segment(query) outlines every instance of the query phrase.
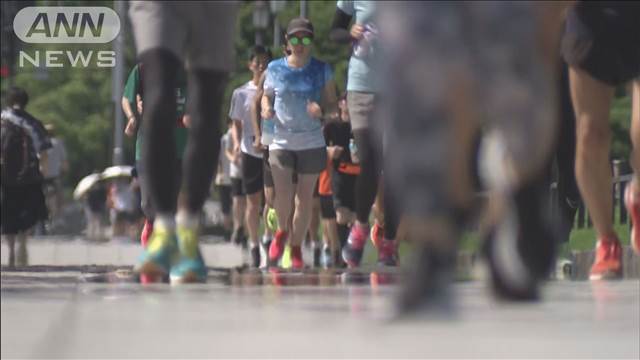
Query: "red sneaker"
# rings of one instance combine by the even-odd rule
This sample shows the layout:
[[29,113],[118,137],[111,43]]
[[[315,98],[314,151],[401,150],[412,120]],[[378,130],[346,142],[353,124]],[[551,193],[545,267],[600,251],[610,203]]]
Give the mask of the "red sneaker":
[[631,188],[632,184],[630,183],[626,186],[624,199],[626,208],[631,220],[632,227],[631,230],[630,242],[632,247],[636,254],[640,255],[640,232],[640,210],[640,194],[633,192]]
[[302,251],[300,246],[292,246],[291,249],[291,254],[292,268],[295,269],[303,269],[304,265],[302,254]]
[[144,248],[146,248],[148,241],[152,234],[153,230],[153,222],[152,222],[147,219],[145,219],[144,225],[143,229],[141,233],[140,240],[143,247]]
[[617,238],[607,239],[601,239],[597,240],[596,249],[595,260],[590,272],[590,280],[594,280],[617,279],[622,277],[622,249],[619,241]]
[[357,222],[351,227],[348,239],[342,250],[342,255],[344,260],[351,268],[359,266],[362,258],[363,251],[369,232],[369,228],[368,224],[362,225]]
[[381,244],[382,244],[384,233],[384,228],[381,226],[376,222],[374,222],[374,226],[371,228],[370,235],[371,240],[374,245],[376,249],[379,249]]
[[279,260],[282,256],[284,252],[285,247],[288,234],[282,230],[277,230],[271,243],[269,249],[269,255],[268,253],[269,261],[269,266],[276,266]]

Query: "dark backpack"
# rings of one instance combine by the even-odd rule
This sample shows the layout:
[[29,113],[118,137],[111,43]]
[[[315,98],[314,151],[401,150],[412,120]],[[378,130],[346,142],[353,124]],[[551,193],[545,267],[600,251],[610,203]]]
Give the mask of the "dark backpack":
[[25,129],[5,119],[1,119],[1,144],[0,157],[1,179],[3,185],[21,185],[34,184],[42,181],[42,176],[39,169],[39,161],[32,142],[31,138]]

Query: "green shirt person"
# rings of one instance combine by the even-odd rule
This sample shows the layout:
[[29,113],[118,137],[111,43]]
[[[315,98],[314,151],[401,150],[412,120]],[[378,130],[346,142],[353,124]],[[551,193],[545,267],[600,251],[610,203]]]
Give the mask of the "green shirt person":
[[[130,137],[137,133],[136,137],[135,156],[136,167],[141,181],[140,192],[141,190],[141,207],[146,218],[144,227],[141,233],[141,242],[145,247],[149,237],[153,230],[153,221],[155,217],[155,211],[151,203],[150,195],[143,179],[146,175],[146,170],[142,169],[141,153],[142,145],[144,138],[144,132],[138,121],[142,120],[143,102],[143,66],[137,64],[131,71],[128,77],[124,90],[122,100],[122,108],[128,120],[125,130],[125,134]],[[176,177],[180,178],[181,160],[185,151],[188,133],[186,126],[188,123],[188,117],[185,113],[186,103],[186,93],[182,86],[176,89],[177,112],[176,125],[176,151],[178,162],[175,172]]]
[[[137,131],[135,151],[135,158],[136,162],[140,160],[141,155],[142,144],[144,137],[142,129],[139,125],[141,117],[143,102],[143,89],[142,85],[143,75],[142,66],[137,64],[131,71],[126,82],[123,94],[122,105],[123,110],[128,120],[125,130],[126,136],[133,136]],[[176,89],[177,114],[176,125],[176,146],[178,157],[180,160],[184,153],[186,147],[187,135],[187,130],[185,122],[186,98],[186,91],[182,86]]]

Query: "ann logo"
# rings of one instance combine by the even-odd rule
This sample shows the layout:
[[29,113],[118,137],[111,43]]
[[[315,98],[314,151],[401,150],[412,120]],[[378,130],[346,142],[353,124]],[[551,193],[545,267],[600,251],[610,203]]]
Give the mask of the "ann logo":
[[118,14],[113,10],[107,7],[79,7],[63,6],[61,7],[26,7],[16,14],[13,25],[14,31],[19,39],[28,43],[107,43],[115,39],[120,30],[120,20]]
[[65,13],[57,13],[53,27],[53,34],[51,31],[51,27],[48,14],[46,13],[39,13],[33,23],[26,35],[29,39],[35,34],[41,34],[48,38],[60,36],[60,30],[64,29],[66,36],[71,37],[84,37],[88,28],[93,37],[99,37],[102,31],[102,27],[104,22],[105,12],[98,14],[97,24],[95,23],[91,13],[84,12],[80,13],[74,13],[71,21],[68,20]]

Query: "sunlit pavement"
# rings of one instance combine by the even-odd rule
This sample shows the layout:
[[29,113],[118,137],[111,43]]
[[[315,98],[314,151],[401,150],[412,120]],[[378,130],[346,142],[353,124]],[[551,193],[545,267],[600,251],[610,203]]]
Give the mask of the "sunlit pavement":
[[492,299],[484,283],[479,281],[458,282],[453,287],[453,312],[445,314],[423,313],[410,319],[399,320],[394,317],[394,293],[397,289],[397,272],[387,271],[371,274],[372,269],[343,273],[327,271],[281,272],[211,269],[208,284],[177,287],[163,284],[143,285],[136,283],[127,268],[70,267],[41,271],[3,271],[1,305],[1,358],[132,358],[259,357],[282,358],[386,357],[507,358],[638,358],[640,331],[640,284],[637,279],[602,283],[582,281],[552,281],[545,289],[543,302],[524,305],[502,304]]
[[[458,282],[454,285],[448,313],[437,310],[399,319],[394,304],[399,278],[399,271],[369,267],[354,271],[305,270],[301,272],[249,270],[237,267],[242,261],[242,252],[229,244],[204,244],[203,251],[210,267],[207,284],[176,287],[164,284],[140,285],[130,270],[140,250],[137,245],[129,243],[88,244],[79,240],[33,242],[29,245],[31,266],[11,270],[3,265],[1,273],[1,354],[2,358],[246,358],[378,358],[634,358],[640,358],[640,281],[636,278],[613,282],[596,283],[564,280],[550,281],[544,289],[543,302],[515,305],[495,302],[483,281]],[[2,261],[6,265],[6,250],[3,246]]]

